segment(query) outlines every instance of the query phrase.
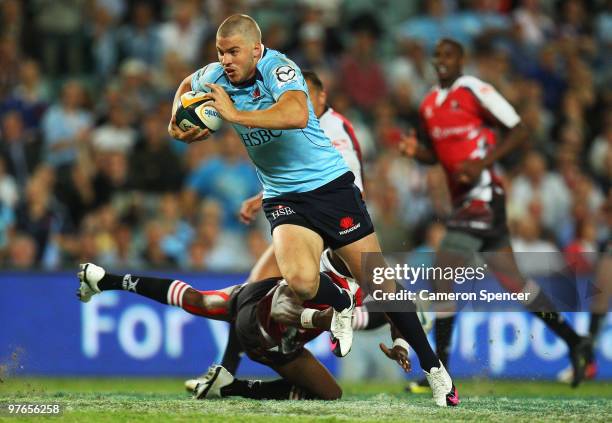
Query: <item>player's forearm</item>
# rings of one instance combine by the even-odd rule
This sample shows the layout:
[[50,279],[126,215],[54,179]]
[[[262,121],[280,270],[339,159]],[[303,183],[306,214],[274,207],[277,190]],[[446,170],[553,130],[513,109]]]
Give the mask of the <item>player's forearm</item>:
[[529,132],[522,122],[511,129],[504,140],[483,159],[484,168],[492,166],[496,162],[504,157],[528,140]]
[[282,97],[281,100],[268,109],[264,110],[248,111],[237,111],[232,121],[243,126],[252,127],[281,130],[286,129],[301,129],[306,127],[308,122],[308,109],[306,103],[293,98],[288,99],[284,102]]
[[[290,303],[282,300],[273,303],[270,312],[270,317],[276,322],[286,326],[309,329],[314,328],[326,331],[330,330],[333,313],[333,309],[329,308],[324,310],[307,309],[299,305],[292,301]],[[304,315],[308,316],[306,319]],[[282,297],[284,294],[280,294]]]
[[181,82],[175,93],[174,99],[173,102],[172,111],[173,115],[175,113],[177,108],[178,108],[180,98],[182,94],[191,90],[191,86],[192,78],[193,74],[191,74],[182,81]]

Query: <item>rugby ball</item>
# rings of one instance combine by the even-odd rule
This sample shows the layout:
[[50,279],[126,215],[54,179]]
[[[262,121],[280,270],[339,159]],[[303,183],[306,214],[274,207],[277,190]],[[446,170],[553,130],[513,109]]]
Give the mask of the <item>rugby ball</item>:
[[194,91],[189,91],[181,95],[179,102],[180,103],[176,111],[176,122],[181,130],[186,131],[197,126],[203,129],[208,129],[212,132],[216,131],[221,127],[223,120],[218,112],[214,107],[211,102],[202,98],[206,92]]

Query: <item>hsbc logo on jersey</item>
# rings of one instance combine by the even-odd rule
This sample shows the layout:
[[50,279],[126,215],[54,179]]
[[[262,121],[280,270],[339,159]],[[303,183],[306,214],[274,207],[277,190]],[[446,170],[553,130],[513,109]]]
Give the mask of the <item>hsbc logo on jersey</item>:
[[343,230],[339,231],[339,235],[344,235],[354,231],[355,230],[359,229],[361,225],[360,223],[355,223],[352,217],[346,217],[340,218],[339,226]]
[[283,216],[287,216],[291,215],[296,214],[294,210],[288,206],[278,205],[279,206],[275,206],[275,210],[271,212],[271,216],[272,220],[276,220],[278,217]]
[[252,129],[245,133],[239,133],[240,136],[243,142],[246,147],[254,147],[265,144],[282,135],[282,131],[278,130],[277,131],[265,129]]

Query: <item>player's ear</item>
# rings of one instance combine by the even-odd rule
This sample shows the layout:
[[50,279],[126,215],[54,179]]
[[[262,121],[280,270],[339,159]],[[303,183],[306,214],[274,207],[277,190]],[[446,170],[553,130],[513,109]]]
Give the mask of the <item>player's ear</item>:
[[319,94],[320,99],[323,104],[326,104],[327,102],[327,92],[325,90],[321,90]]
[[256,42],[253,49],[253,58],[258,59],[261,55],[262,48],[262,44],[258,42]]

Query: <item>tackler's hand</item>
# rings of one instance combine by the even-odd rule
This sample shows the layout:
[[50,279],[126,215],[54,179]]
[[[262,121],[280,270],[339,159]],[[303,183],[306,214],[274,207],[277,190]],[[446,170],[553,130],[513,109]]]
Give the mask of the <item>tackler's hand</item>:
[[393,345],[390,350],[384,343],[380,343],[379,345],[382,352],[390,359],[396,361],[405,372],[409,372],[411,369],[411,363],[408,357],[408,351],[403,347],[399,345]]
[[255,219],[257,213],[262,207],[262,203],[263,195],[260,193],[243,201],[239,213],[239,219],[242,223],[247,224],[252,223]]

